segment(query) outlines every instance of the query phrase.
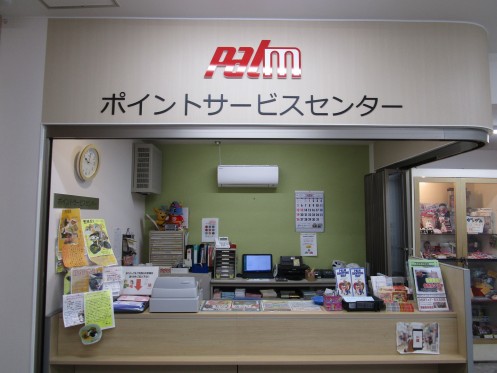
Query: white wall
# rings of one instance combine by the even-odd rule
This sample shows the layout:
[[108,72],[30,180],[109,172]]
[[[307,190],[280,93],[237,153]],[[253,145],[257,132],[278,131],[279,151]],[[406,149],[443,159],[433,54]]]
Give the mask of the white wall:
[[[110,241],[119,262],[121,257],[121,234],[125,233],[128,227],[135,234],[139,248],[142,244],[142,230],[145,208],[145,197],[131,192],[133,140],[54,140],[53,144],[50,194],[50,207],[48,248],[46,314],[50,314],[62,306],[63,275],[55,273],[55,246],[57,235],[57,227],[60,219],[61,209],[53,209],[53,193],[66,194],[88,197],[99,198],[99,210],[81,210],[81,218],[101,218],[105,219]],[[101,164],[97,176],[90,182],[82,182],[77,176],[75,169],[75,159],[84,146],[90,142],[97,146],[101,159]]]
[[0,180],[0,250],[2,257],[0,264],[0,292],[2,301],[0,303],[0,335],[4,336],[0,343],[0,351],[1,371],[6,372],[29,372],[34,370],[34,341],[36,277],[35,268],[39,246],[37,234],[38,220],[38,192],[43,80],[44,70],[47,20],[42,19],[10,19],[2,25],[0,35],[0,169],[2,173]]

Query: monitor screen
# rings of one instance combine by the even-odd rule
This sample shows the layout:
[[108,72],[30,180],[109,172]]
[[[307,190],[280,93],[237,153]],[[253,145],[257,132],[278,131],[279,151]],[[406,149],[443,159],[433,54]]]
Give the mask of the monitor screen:
[[272,254],[243,254],[243,273],[256,272],[265,272],[272,271]]

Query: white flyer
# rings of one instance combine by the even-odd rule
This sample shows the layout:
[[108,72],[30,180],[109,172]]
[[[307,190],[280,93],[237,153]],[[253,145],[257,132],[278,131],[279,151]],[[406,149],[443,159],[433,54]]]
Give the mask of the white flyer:
[[73,294],[63,295],[63,315],[64,327],[68,327],[83,324],[85,323],[84,310],[84,293],[77,293]]
[[317,256],[317,237],[316,233],[301,233],[300,236],[300,247],[301,255],[304,256]]

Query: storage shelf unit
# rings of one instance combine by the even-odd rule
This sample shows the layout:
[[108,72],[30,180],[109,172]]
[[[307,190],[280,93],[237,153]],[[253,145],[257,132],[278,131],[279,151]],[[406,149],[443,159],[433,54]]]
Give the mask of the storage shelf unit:
[[149,261],[152,265],[161,266],[170,266],[174,267],[183,262],[184,254],[184,231],[149,231]]

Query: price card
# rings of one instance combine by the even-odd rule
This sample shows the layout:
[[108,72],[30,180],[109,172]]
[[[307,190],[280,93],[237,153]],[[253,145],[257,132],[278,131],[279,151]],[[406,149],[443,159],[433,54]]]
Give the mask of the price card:
[[324,191],[295,191],[295,212],[296,232],[324,232]]

